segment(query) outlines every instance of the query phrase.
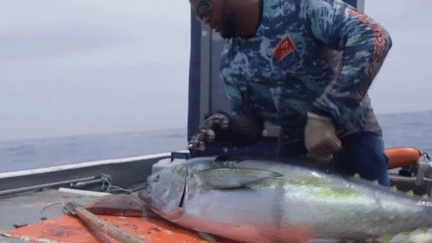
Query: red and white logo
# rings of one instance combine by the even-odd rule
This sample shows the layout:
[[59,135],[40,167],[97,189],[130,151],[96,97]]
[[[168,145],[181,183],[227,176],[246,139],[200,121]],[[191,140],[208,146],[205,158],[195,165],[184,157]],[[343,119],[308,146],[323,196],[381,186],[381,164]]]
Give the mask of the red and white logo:
[[296,48],[289,36],[287,36],[283,39],[282,39],[275,50],[273,59],[276,61],[280,61],[281,60],[290,53],[294,51]]
[[287,35],[280,41],[274,52],[273,60],[276,65],[280,67],[282,71],[295,71],[299,66],[298,64],[301,60],[302,59],[297,48],[294,43],[288,35]]

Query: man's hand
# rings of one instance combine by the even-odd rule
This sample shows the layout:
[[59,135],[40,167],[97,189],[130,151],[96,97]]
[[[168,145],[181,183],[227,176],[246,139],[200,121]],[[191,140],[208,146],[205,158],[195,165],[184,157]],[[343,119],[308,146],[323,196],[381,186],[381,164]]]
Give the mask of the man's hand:
[[342,149],[341,142],[336,135],[335,127],[331,118],[326,117],[314,114],[315,113],[308,112],[308,118],[307,123],[305,129],[305,145],[308,151],[308,157],[309,157],[319,163],[329,163],[333,160],[333,156],[334,152]]
[[204,124],[198,129],[198,132],[193,135],[190,140],[188,145],[188,149],[192,152],[196,152],[198,151],[202,152],[206,150],[207,144],[214,144],[219,134],[228,132],[230,128],[230,120],[229,116],[220,112],[218,112],[213,114],[205,120]]

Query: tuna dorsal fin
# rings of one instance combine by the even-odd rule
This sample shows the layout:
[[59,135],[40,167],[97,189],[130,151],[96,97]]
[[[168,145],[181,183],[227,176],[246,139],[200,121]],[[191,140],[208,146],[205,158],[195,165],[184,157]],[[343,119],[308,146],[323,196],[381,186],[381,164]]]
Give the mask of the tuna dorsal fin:
[[219,189],[229,189],[243,187],[247,185],[261,180],[275,178],[283,175],[272,171],[256,169],[238,168],[216,168],[214,169],[209,169],[198,172],[194,175],[199,179],[201,183],[209,187]]

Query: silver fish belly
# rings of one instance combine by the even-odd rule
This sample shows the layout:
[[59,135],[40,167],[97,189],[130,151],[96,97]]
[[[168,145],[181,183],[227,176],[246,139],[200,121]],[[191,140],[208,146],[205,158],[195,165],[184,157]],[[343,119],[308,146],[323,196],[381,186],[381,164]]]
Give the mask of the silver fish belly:
[[365,239],[412,230],[432,224],[432,214],[429,202],[416,197],[409,197],[404,194],[393,192],[389,189],[356,179],[349,179],[313,168],[267,160],[247,160],[215,162],[211,159],[193,159],[183,164],[164,170],[149,177],[149,190],[145,196],[154,211],[170,221],[198,231],[205,232],[244,242],[300,242],[317,239]]

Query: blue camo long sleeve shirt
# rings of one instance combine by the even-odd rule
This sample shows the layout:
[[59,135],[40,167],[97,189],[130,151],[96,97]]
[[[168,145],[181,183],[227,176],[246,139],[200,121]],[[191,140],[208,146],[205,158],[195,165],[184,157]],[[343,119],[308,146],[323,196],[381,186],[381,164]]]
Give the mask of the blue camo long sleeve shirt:
[[381,134],[381,130],[371,107],[367,91],[380,68],[391,46],[391,40],[386,30],[370,18],[340,0],[263,0],[262,18],[255,35],[250,39],[234,38],[230,39],[223,51],[221,63],[221,75],[235,112],[240,112],[242,95],[247,98],[249,103],[264,120],[282,126],[286,141],[303,140],[303,131],[307,117],[307,112],[311,111],[332,117],[340,137],[362,131],[367,131]]

